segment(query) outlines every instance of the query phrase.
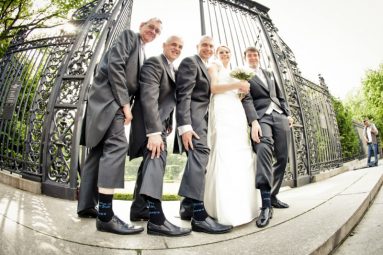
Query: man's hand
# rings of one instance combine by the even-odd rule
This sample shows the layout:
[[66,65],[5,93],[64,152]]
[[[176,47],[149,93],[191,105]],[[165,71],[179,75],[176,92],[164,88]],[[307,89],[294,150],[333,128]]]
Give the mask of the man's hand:
[[257,120],[254,120],[251,125],[251,137],[254,142],[259,143],[260,143],[260,137],[262,137],[262,131],[260,126]]
[[200,139],[200,137],[192,130],[190,131],[188,131],[182,134],[182,141],[186,151],[190,150],[188,149],[191,148],[192,150],[194,149],[192,141],[193,135],[196,139]]
[[125,117],[124,121],[124,125],[128,125],[132,120],[133,118],[130,107],[130,104],[127,104],[123,106],[123,112]]
[[155,157],[159,158],[161,151],[164,151],[164,143],[162,139],[160,134],[152,135],[148,137],[148,141],[147,148],[150,152],[151,150],[151,159],[154,159]]
[[291,116],[287,116],[287,117],[289,124],[290,129],[293,125],[294,121],[294,120]]

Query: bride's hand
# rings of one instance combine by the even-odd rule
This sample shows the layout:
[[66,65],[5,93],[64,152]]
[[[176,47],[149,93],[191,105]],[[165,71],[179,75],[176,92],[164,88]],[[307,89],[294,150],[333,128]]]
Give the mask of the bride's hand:
[[240,92],[248,94],[246,93],[248,93],[250,89],[250,85],[248,81],[242,81],[238,82],[238,84],[239,87],[238,88]]

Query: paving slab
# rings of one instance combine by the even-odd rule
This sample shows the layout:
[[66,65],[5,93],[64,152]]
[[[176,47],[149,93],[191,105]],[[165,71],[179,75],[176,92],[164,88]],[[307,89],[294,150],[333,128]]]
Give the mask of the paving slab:
[[[290,204],[290,209],[275,209],[273,218],[269,226],[263,229],[256,228],[254,221],[236,228],[231,232],[226,234],[214,235],[193,232],[188,236],[174,238],[148,235],[144,232],[137,235],[123,236],[100,232],[95,229],[95,219],[82,219],[77,217],[76,210],[77,202],[64,200],[31,193],[0,184],[0,254],[151,254],[313,254],[328,254],[334,247],[338,245],[357,223],[368,208],[383,181],[383,165],[379,167],[348,171],[328,179],[292,189],[283,189],[278,198]],[[171,201],[163,203],[164,212],[170,221],[182,227],[190,227],[190,222],[181,220],[178,215],[179,201]],[[131,202],[114,200],[114,212],[125,221],[129,221],[129,210]],[[146,228],[146,222],[137,223]]]

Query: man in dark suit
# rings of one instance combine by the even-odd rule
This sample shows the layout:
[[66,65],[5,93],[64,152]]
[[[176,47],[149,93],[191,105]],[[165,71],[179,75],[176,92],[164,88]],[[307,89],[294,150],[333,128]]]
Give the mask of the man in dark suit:
[[[243,103],[248,120],[252,127],[251,134],[253,149],[257,155],[256,187],[261,190],[262,206],[260,214],[256,222],[258,227],[265,227],[269,222],[272,217],[273,212],[272,207],[279,208],[289,208],[288,204],[284,203],[276,198],[281,186],[288,159],[288,150],[290,142],[290,131],[293,121],[289,111],[288,106],[282,92],[271,73],[259,67],[259,51],[254,47],[249,47],[244,51],[244,56],[249,68],[253,69],[256,74],[250,81],[250,93],[244,98]],[[276,160],[273,166],[273,153]]]
[[[143,46],[155,39],[162,29],[162,23],[158,18],[153,18],[140,24],[140,33],[137,34],[130,30],[123,31],[112,46],[105,54],[100,62],[94,81],[89,91],[85,125],[83,137],[84,143],[89,149],[84,168],[81,174],[81,180],[77,212],[80,217],[97,217],[96,226],[98,230],[120,234],[132,234],[141,232],[144,228],[128,225],[115,215],[112,209],[112,201],[115,188],[124,188],[124,174],[126,154],[128,149],[124,128],[132,119],[130,105],[138,89],[137,81],[140,68],[144,60]],[[98,214],[95,208],[97,202],[99,203]]]
[[180,37],[174,36],[170,36],[163,45],[163,53],[159,56],[149,58],[144,64],[141,69],[139,84],[140,84],[138,100],[134,105],[132,110],[134,117],[132,121],[129,151],[130,159],[142,156],[144,157],[138,170],[139,174],[142,178],[141,182],[137,181],[135,194],[139,193],[148,204],[149,212],[149,220],[147,224],[147,233],[153,235],[176,236],[181,236],[190,234],[191,230],[179,227],[174,225],[167,220],[162,209],[161,201],[163,186],[163,178],[165,170],[167,154],[166,142],[166,138],[171,130],[171,122],[172,114],[176,104],[175,91],[175,71],[173,65],[173,61],[177,59],[181,53],[183,46],[183,42]]
[[204,206],[203,201],[205,185],[205,175],[209,154],[209,149],[207,145],[207,114],[210,97],[210,80],[206,66],[209,58],[213,55],[214,46],[213,39],[208,36],[203,36],[197,46],[198,55],[185,58],[180,64],[177,75],[176,86],[177,103],[176,112],[176,116],[178,128],[178,133],[182,139],[182,144],[187,153],[188,158],[180,186],[179,195],[191,200],[193,210],[191,222],[193,231],[212,233],[224,233],[230,231],[233,227],[220,224],[207,215]]

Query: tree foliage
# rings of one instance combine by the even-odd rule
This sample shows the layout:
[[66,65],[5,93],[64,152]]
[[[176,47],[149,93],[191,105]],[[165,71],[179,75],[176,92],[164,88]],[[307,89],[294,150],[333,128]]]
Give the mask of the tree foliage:
[[9,45],[11,39],[21,31],[28,31],[30,32],[37,29],[53,27],[58,25],[65,21],[70,11],[76,9],[89,2],[92,2],[89,0],[42,0],[38,1],[28,0],[2,0],[0,3],[0,58],[4,54],[6,49]]
[[343,158],[350,158],[358,156],[360,148],[359,145],[359,139],[353,124],[353,114],[348,108],[344,106],[340,100],[333,98],[332,97],[332,101],[336,115],[340,136],[340,142],[341,142]]
[[[363,80],[363,92],[366,102],[366,108],[365,116],[369,117],[374,122],[378,129],[380,133],[383,132],[383,73],[383,64],[381,64],[377,70],[368,70],[364,79]],[[383,141],[383,136],[380,134],[380,140]]]

